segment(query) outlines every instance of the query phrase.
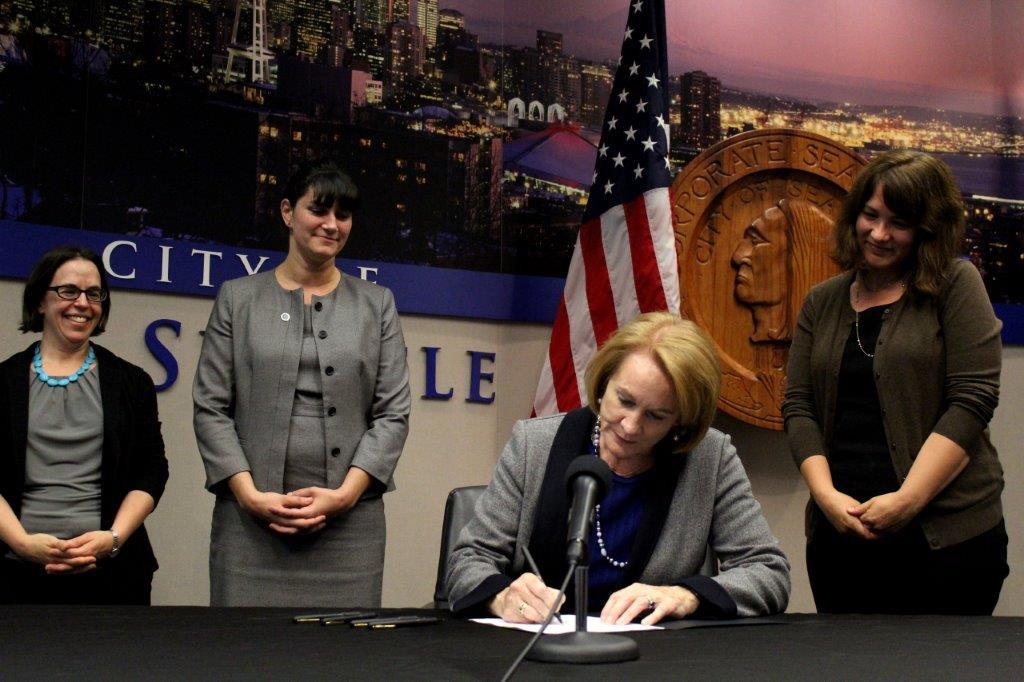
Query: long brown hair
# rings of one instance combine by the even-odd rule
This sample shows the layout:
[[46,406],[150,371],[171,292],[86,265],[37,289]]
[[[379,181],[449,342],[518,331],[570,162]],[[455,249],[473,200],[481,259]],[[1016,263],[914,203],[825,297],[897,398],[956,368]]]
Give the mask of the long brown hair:
[[875,158],[861,170],[843,204],[835,223],[833,259],[846,270],[862,267],[863,257],[855,235],[858,216],[878,185],[882,185],[885,204],[894,213],[915,227],[914,247],[909,266],[909,287],[929,295],[937,295],[948,268],[958,252],[964,232],[965,216],[960,192],[947,165],[939,159],[921,152],[901,150],[885,153]]

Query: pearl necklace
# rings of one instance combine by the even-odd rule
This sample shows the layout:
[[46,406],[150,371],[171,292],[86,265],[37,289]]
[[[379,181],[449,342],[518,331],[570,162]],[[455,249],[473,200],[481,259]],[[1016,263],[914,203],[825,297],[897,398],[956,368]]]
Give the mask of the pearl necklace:
[[[855,311],[855,334],[857,345],[863,355],[871,359],[875,358],[875,353],[868,353],[865,349],[862,343],[859,331],[859,311]],[[856,287],[854,293],[855,303],[859,308],[860,296],[860,290],[862,286],[859,280],[855,282]],[[897,280],[902,290],[907,286],[903,280]],[[879,288],[876,292],[889,286]]]
[[[623,569],[629,564],[629,560],[623,561],[619,561],[608,554],[603,537],[600,513],[601,505],[597,504],[595,507],[595,530],[600,553],[603,558],[615,568]],[[595,456],[598,452],[600,439],[600,429],[601,419],[598,415],[592,434],[591,442]]]
[[90,345],[87,355],[83,363],[75,372],[68,376],[60,379],[51,377],[42,369],[41,348],[41,344],[37,344],[33,355],[32,368],[39,380],[50,387],[65,387],[75,382],[88,370],[95,360],[95,354],[92,346]]

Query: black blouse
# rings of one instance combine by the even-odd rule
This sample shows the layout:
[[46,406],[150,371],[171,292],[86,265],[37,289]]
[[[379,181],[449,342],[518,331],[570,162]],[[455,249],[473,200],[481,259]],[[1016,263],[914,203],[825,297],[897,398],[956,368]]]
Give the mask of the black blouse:
[[853,327],[844,347],[837,390],[835,425],[829,452],[829,463],[835,488],[862,501],[871,497],[898,489],[899,485],[889,450],[874,377],[873,360],[867,353],[873,356],[887,304],[866,309],[858,314],[858,324]]

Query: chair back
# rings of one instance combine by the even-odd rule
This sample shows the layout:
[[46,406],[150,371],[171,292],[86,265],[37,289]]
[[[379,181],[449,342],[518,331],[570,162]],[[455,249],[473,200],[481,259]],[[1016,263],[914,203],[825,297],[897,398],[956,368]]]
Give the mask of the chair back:
[[434,603],[436,608],[448,608],[448,598],[446,580],[446,571],[449,556],[459,534],[472,518],[477,500],[487,487],[482,485],[455,488],[449,493],[446,503],[441,532],[441,540],[434,596]]

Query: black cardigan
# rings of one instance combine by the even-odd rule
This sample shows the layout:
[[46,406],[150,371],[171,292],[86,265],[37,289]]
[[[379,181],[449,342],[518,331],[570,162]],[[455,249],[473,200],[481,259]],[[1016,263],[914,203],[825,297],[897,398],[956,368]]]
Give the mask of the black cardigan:
[[[144,370],[123,360],[100,346],[93,343],[99,372],[104,425],[101,473],[101,527],[109,529],[121,504],[131,490],[148,492],[158,503],[168,477],[168,468],[160,427],[155,390],[152,380]],[[34,344],[0,363],[0,493],[19,518],[24,483],[27,434],[29,385],[34,378],[30,370]],[[158,565],[143,524],[126,541],[117,557],[103,563],[113,569],[127,573],[152,574]],[[0,553],[6,554],[9,548],[0,541]]]

